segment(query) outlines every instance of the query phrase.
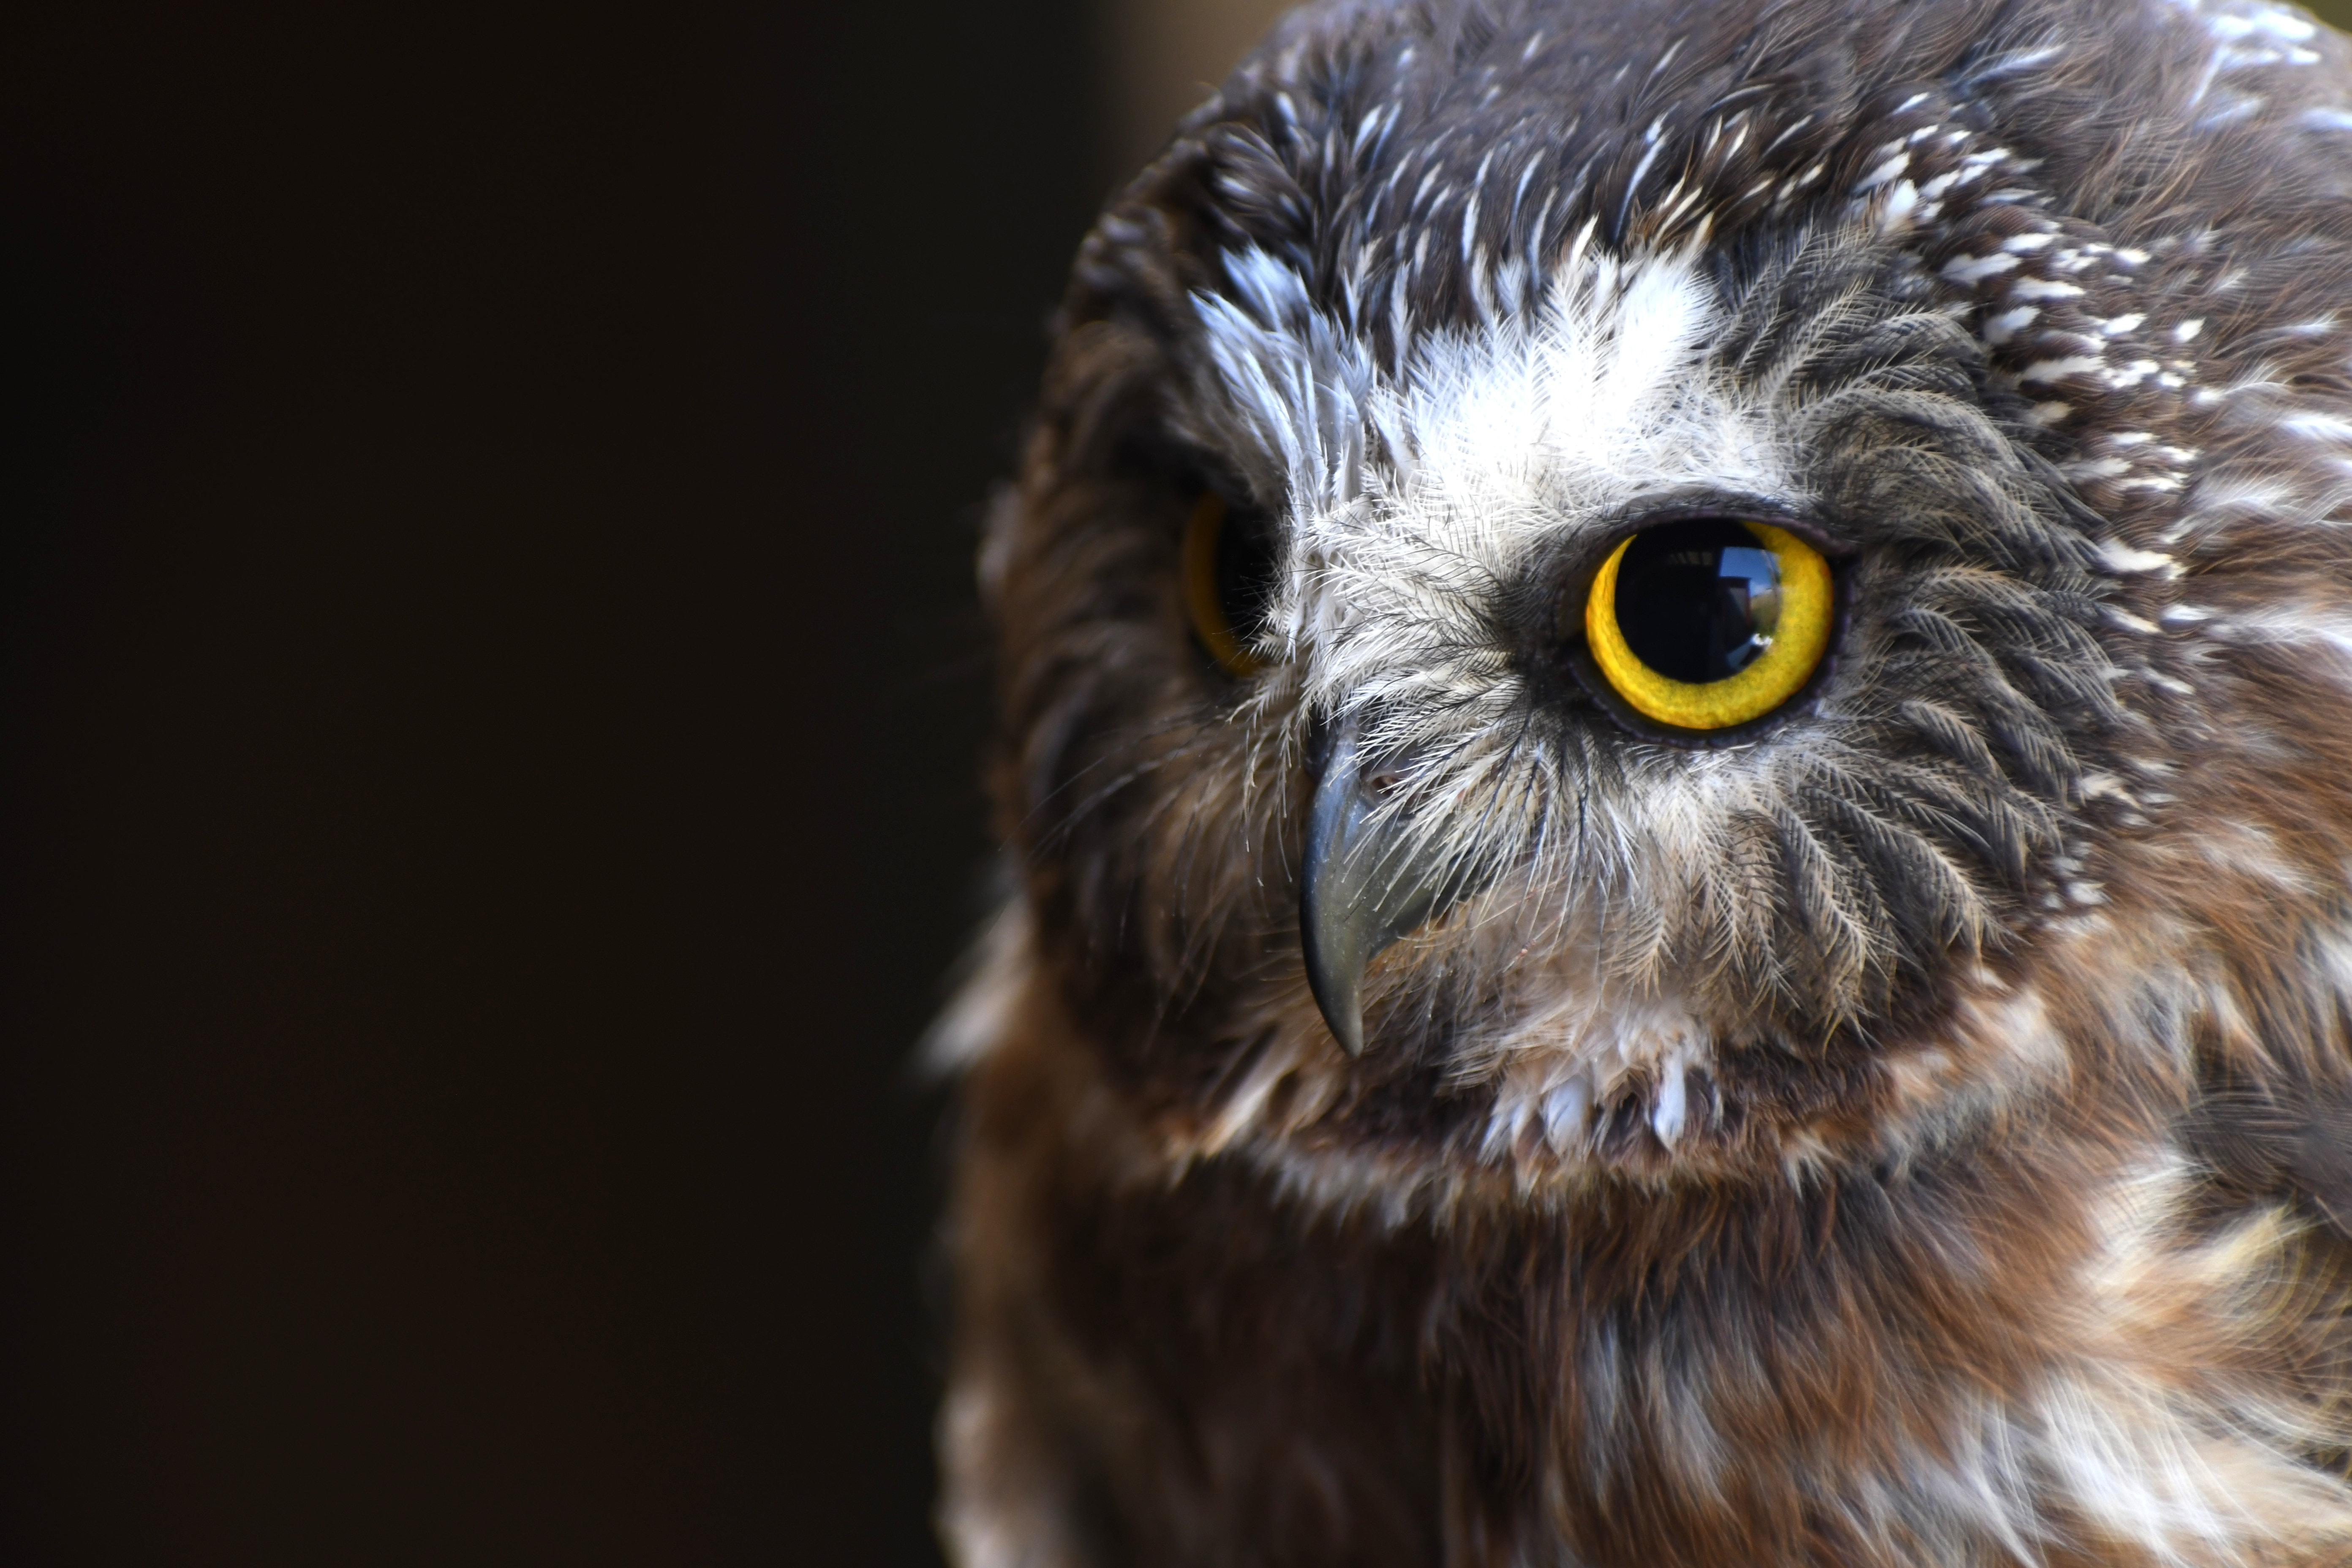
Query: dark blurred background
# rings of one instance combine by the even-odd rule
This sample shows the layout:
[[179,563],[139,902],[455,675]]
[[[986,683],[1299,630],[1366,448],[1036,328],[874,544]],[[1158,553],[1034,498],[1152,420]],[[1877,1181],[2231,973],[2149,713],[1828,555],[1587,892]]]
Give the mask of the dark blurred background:
[[988,686],[968,565],[980,503],[1009,462],[1066,258],[1111,179],[1239,48],[1266,6],[1204,5],[1199,28],[1143,0],[907,0],[887,6],[26,6],[0,25],[0,1561],[12,1564],[927,1563],[937,1354],[922,1259],[939,1184],[939,1100],[906,1068],[976,908],[991,843],[973,783]]

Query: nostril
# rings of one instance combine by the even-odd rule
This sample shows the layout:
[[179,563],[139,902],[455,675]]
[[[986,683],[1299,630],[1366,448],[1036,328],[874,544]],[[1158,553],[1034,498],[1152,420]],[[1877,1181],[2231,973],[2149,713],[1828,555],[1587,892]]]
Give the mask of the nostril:
[[1404,785],[1409,769],[1401,762],[1393,761],[1355,773],[1358,761],[1357,738],[1361,723],[1360,718],[1351,716],[1336,721],[1320,719],[1311,721],[1305,738],[1304,759],[1307,777],[1318,786],[1341,752],[1345,753],[1345,766],[1350,770],[1356,795],[1378,801]]

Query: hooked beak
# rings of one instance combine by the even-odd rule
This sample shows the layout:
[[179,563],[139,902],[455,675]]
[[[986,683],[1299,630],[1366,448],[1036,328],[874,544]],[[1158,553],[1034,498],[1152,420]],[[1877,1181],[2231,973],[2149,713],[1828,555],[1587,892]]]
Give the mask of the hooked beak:
[[1398,938],[1438,914],[1473,889],[1449,876],[1442,856],[1428,845],[1417,845],[1402,814],[1377,816],[1384,779],[1379,773],[1367,778],[1358,750],[1358,727],[1351,718],[1334,726],[1325,738],[1326,756],[1311,805],[1302,870],[1301,936],[1309,987],[1333,1035],[1351,1056],[1363,1051],[1361,990],[1366,966]]

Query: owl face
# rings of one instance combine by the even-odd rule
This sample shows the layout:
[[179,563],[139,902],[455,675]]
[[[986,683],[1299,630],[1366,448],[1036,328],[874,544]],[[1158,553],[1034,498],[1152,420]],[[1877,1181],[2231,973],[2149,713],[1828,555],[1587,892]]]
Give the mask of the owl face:
[[[2210,723],[2226,689],[2242,719],[2283,692],[2275,641],[2176,638],[2179,583],[2243,605],[2308,602],[2279,558],[2179,517],[2200,479],[2219,503],[2257,477],[2293,489],[2227,374],[2193,347],[2244,286],[2206,230],[2111,233],[2053,198],[2056,128],[2030,136],[2011,101],[2030,51],[1916,37],[1902,90],[1822,112],[1836,85],[1774,74],[1769,28],[1724,28],[1633,70],[1588,51],[1549,57],[1543,11],[1438,36],[1353,17],[1343,47],[1307,21],[1278,38],[1193,121],[1087,242],[1023,488],[999,512],[985,567],[1005,633],[1008,743],[998,777],[1037,939],[1089,1036],[1175,1143],[1253,1150],[1307,1191],[1522,1195],[1608,1172],[1676,1175],[1884,1155],[1958,1119],[2014,1112],[2041,1085],[2194,1050],[2191,994],[2229,963],[2224,939],[2328,897],[2301,872],[2310,819],[2270,786],[2229,813],[2260,857],[2185,859],[2163,809],[2257,773],[2276,729]],[[2303,725],[2273,763],[2332,792],[2333,725]],[[2200,462],[2232,442],[2248,456],[2217,485]]]

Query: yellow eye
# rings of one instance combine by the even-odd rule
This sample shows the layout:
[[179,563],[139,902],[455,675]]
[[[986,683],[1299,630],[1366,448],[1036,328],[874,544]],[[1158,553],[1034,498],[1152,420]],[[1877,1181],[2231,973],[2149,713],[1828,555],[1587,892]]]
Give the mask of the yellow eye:
[[1237,679],[1254,675],[1263,667],[1244,643],[1265,615],[1274,586],[1275,563],[1270,534],[1251,513],[1237,517],[1223,498],[1212,490],[1203,494],[1190,517],[1183,546],[1182,571],[1186,605],[1195,633],[1220,668]]
[[1698,518],[1650,529],[1620,543],[1592,581],[1583,616],[1592,660],[1611,687],[1636,712],[1661,724],[1694,731],[1722,730],[1763,717],[1798,693],[1822,660],[1832,636],[1834,594],[1829,564],[1818,552],[1791,533],[1764,522]]

